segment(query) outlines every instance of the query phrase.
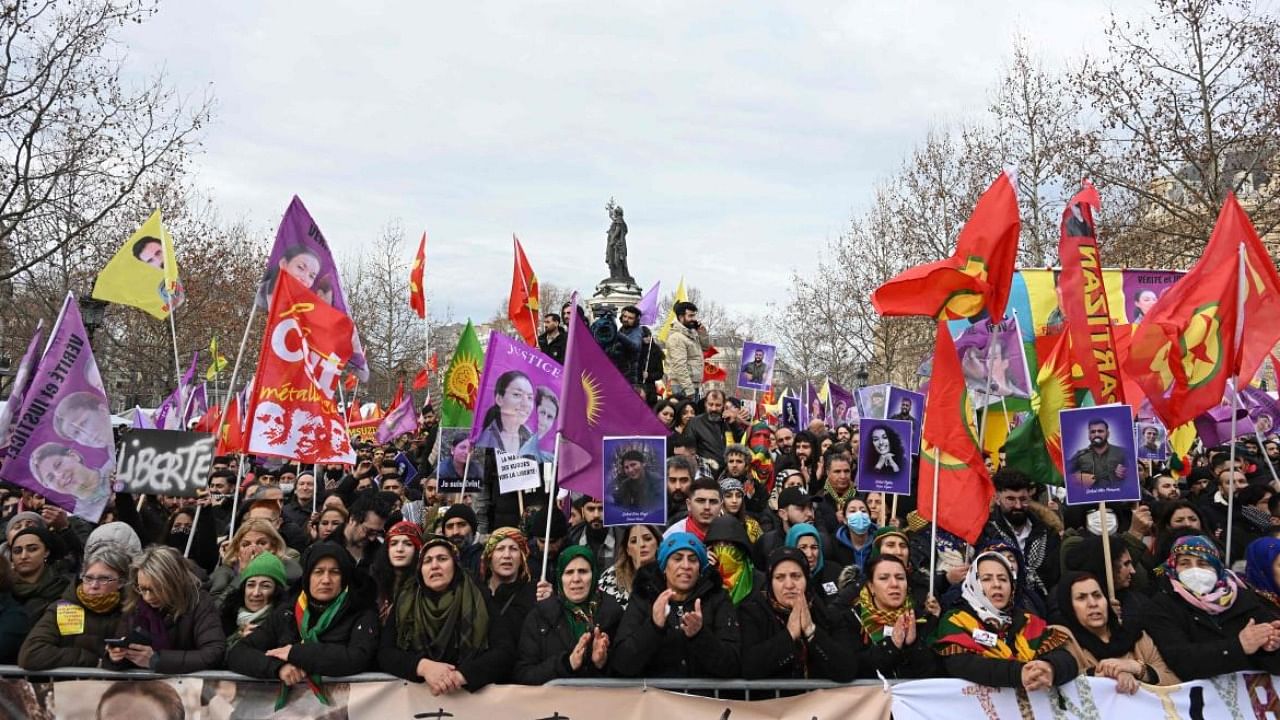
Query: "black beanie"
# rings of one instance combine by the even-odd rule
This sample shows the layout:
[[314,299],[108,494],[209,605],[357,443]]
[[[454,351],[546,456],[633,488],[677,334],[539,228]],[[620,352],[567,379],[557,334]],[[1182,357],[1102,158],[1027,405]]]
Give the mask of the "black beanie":
[[456,518],[461,518],[469,524],[472,532],[476,532],[478,528],[478,520],[475,512],[470,506],[463,503],[456,503],[449,506],[443,517],[441,527],[450,520]]

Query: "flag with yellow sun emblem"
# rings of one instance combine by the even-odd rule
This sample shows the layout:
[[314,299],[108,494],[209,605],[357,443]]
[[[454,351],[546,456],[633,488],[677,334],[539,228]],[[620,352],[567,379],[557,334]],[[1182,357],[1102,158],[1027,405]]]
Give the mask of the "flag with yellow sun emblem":
[[596,342],[578,312],[575,302],[568,335],[561,407],[562,423],[556,474],[559,487],[604,500],[603,493],[605,467],[603,444],[605,436],[667,436],[669,431],[657,418]]
[[1034,481],[1057,485],[1064,484],[1061,470],[1063,455],[1059,411],[1076,407],[1075,389],[1072,379],[1072,364],[1069,333],[1065,329],[1055,337],[1044,338],[1052,343],[1052,350],[1042,355],[1031,402],[1032,416],[1011,432],[1005,444],[1007,464],[1024,472]]
[[443,398],[441,408],[441,427],[452,428],[471,428],[480,382],[480,375],[484,354],[472,324],[469,319],[459,339],[443,380]]

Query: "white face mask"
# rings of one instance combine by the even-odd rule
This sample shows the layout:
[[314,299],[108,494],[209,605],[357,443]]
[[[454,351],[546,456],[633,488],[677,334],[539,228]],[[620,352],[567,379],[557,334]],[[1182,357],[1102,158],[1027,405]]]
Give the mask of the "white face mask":
[[[1088,513],[1086,517],[1086,526],[1088,531],[1093,535],[1098,536],[1102,536],[1102,523],[1099,512],[1096,509]],[[1116,530],[1117,524],[1114,512],[1108,509],[1105,516],[1106,520],[1107,535],[1113,535]]]
[[1211,591],[1216,584],[1218,579],[1217,574],[1211,569],[1197,567],[1184,569],[1178,572],[1178,579],[1185,587],[1198,595],[1202,595]]
[[295,485],[287,483],[280,484],[280,488],[283,494],[287,495],[292,493],[294,489]]

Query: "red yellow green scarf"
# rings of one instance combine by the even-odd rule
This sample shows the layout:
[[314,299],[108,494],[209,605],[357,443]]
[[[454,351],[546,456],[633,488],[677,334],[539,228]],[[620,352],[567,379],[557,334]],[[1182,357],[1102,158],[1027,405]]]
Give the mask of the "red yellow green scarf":
[[[934,644],[935,651],[943,656],[967,653],[971,653],[991,658],[1028,662],[1066,644],[1066,635],[1060,631],[1049,627],[1044,620],[1033,614],[1021,613],[1025,622],[1011,636],[1010,631],[1016,626],[1016,622],[1004,631],[993,631],[966,610],[952,610],[944,615],[939,625]],[[993,632],[997,639],[994,646],[988,647],[978,642],[972,634],[979,630]]]
[[[302,643],[319,642],[319,636],[325,632],[343,608],[349,591],[345,588],[320,614],[312,623],[312,609],[306,592],[299,593],[294,609],[294,617]],[[315,696],[323,705],[331,705],[331,701],[321,685],[321,676],[317,674],[309,674],[307,678],[308,685]],[[277,711],[283,708],[288,701],[289,687],[283,684],[274,706]]]

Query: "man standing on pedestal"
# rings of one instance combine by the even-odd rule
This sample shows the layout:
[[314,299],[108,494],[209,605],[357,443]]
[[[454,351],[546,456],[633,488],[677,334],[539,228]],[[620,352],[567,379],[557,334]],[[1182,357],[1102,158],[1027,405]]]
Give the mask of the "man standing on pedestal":
[[673,394],[679,397],[697,398],[703,378],[704,357],[702,351],[711,346],[706,328],[697,319],[698,308],[692,302],[683,301],[675,304],[674,308],[677,324],[673,325],[667,340],[667,374],[670,380]]

